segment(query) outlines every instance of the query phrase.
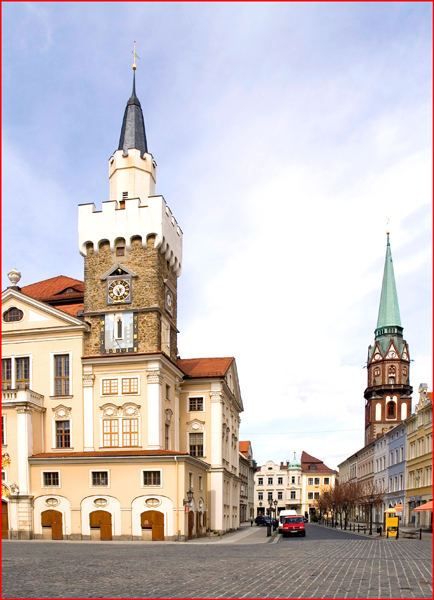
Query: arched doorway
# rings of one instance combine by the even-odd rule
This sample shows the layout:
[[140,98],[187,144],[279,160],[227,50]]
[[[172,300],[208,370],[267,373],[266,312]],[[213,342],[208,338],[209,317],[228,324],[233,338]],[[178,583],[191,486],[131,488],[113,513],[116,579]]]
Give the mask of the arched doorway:
[[189,511],[188,516],[188,538],[189,538],[193,537],[194,525],[194,519],[195,521],[194,514],[195,514],[194,511]]
[[57,540],[62,540],[63,538],[62,513],[58,511],[50,509],[42,512],[41,517],[42,532],[43,538]]
[[2,500],[2,539],[8,539],[9,526],[8,521],[8,503]]
[[90,513],[89,517],[90,521],[91,539],[100,540],[112,540],[112,517],[110,512],[101,510],[97,510]]
[[164,540],[164,514],[158,511],[151,510],[149,511],[145,511],[141,513],[141,517],[142,539],[151,539],[154,541],[159,541]]

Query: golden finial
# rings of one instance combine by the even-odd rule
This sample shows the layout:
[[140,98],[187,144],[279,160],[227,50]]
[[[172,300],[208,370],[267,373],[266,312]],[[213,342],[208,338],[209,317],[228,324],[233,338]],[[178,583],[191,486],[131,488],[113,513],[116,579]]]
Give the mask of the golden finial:
[[387,217],[386,220],[386,232],[388,236],[390,233],[390,217]]
[[135,70],[136,70],[136,58],[140,58],[136,53],[136,41],[134,41],[133,56],[133,62],[132,69]]

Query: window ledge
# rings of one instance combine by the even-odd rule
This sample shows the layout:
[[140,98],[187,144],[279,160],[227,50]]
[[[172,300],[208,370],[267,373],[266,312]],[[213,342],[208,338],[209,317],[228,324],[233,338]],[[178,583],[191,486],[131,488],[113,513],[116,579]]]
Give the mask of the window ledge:
[[52,447],[51,450],[55,452],[58,451],[58,452],[69,451],[73,451],[74,449],[74,447],[66,447],[62,448],[56,447]]
[[70,399],[74,397],[73,395],[50,395],[49,398],[52,399]]

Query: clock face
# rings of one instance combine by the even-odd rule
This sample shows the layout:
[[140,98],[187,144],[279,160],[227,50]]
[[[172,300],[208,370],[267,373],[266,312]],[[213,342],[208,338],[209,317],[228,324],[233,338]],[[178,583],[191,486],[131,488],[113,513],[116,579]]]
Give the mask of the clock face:
[[130,293],[130,285],[127,281],[118,279],[120,280],[115,280],[111,282],[108,288],[108,295],[112,302],[122,302],[127,299]]

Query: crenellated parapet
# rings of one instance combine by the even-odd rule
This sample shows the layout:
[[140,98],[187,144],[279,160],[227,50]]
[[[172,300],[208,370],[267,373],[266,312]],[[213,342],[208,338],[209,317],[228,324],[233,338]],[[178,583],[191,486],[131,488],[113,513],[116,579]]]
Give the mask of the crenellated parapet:
[[155,236],[155,245],[168,262],[171,268],[178,277],[181,273],[182,257],[182,232],[173,215],[162,196],[151,196],[142,201],[138,198],[127,198],[121,205],[115,200],[102,203],[102,210],[96,210],[94,203],[79,205],[78,227],[79,231],[79,252],[86,257],[88,244],[92,244],[95,253],[97,253],[101,242],[108,241],[113,252],[118,239],[124,238],[128,250],[131,246],[131,239],[141,237],[144,248],[149,236]]

